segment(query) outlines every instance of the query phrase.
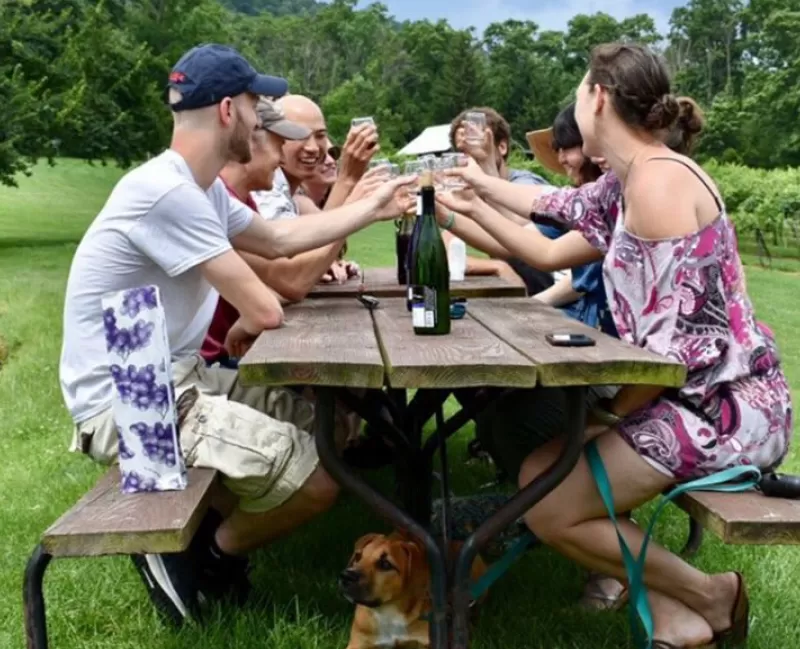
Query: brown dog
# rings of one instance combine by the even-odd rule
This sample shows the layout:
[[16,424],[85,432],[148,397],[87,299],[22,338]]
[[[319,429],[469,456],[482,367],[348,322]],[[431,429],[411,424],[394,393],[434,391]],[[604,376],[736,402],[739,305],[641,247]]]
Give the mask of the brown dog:
[[[373,533],[357,540],[350,562],[339,578],[340,588],[347,599],[357,606],[347,649],[361,649],[429,647],[429,628],[425,616],[431,611],[429,591],[430,573],[425,551],[416,541],[396,533],[388,536]],[[478,579],[486,570],[486,564],[478,556],[472,566],[472,580]],[[460,544],[451,543],[450,550],[456,552]]]

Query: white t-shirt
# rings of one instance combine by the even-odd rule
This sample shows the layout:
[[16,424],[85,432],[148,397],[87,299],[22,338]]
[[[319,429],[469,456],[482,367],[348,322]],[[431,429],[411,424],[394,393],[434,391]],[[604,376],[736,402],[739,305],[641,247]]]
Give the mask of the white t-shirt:
[[281,169],[276,169],[273,180],[273,189],[266,191],[253,192],[252,196],[258,208],[259,213],[265,220],[277,220],[297,218],[300,214],[292,195],[289,183]]
[[112,381],[109,373],[101,301],[104,293],[151,284],[159,287],[166,316],[172,360],[199,352],[217,304],[217,293],[202,275],[198,265],[231,249],[230,239],[246,229],[252,221],[253,212],[242,203],[231,198],[218,177],[207,192],[198,186],[185,160],[176,151],[168,150],[126,174],[116,185],[105,205],[84,236],[73,259],[67,284],[63,328],[63,342],[60,366],[60,383],[66,404],[75,422],[80,423],[111,407]]

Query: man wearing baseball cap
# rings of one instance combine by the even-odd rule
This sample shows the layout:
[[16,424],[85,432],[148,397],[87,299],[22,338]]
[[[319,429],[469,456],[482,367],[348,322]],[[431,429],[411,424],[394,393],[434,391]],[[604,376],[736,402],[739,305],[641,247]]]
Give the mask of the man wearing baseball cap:
[[[236,504],[231,514],[210,510],[189,550],[175,555],[138,555],[132,558],[158,611],[177,624],[198,613],[200,602],[215,597],[245,598],[249,588],[247,552],[291,531],[333,505],[339,488],[319,464],[310,430],[314,417],[313,405],[289,389],[243,388],[234,370],[206,366],[199,352],[217,303],[217,292],[241,314],[228,333],[224,344],[231,356],[239,357],[262,331],[282,324],[281,304],[233,247],[270,259],[285,257],[332,243],[378,220],[387,220],[411,207],[396,201],[407,193],[396,191],[416,179],[408,177],[384,183],[369,196],[340,209],[291,221],[267,222],[241,202],[230,197],[218,173],[231,161],[246,164],[252,159],[251,142],[260,123],[256,109],[259,94],[276,97],[287,92],[286,80],[258,74],[237,51],[214,44],[197,46],[182,57],[169,76],[167,95],[175,122],[171,144],[167,150],[127,173],[118,183],[80,243],[71,266],[66,291],[60,376],[62,394],[76,426],[72,449],[108,464],[117,456],[117,431],[111,407],[114,386],[109,371],[100,298],[106,293],[149,285],[158,286],[165,311],[182,446],[188,465],[218,469]],[[291,124],[277,120],[268,127],[282,137],[300,135]]]

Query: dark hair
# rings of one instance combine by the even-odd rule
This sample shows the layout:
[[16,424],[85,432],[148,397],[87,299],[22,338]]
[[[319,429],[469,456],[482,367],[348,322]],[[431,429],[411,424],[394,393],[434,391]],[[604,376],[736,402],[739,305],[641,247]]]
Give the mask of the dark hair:
[[561,149],[570,149],[578,146],[582,146],[583,140],[575,118],[575,103],[573,102],[559,112],[553,123],[553,149],[557,151]]
[[[467,112],[476,112],[483,113],[486,119],[486,125],[492,132],[495,144],[496,146],[505,141],[510,146],[511,139],[511,132],[509,123],[495,110],[489,107],[474,107],[462,111],[451,123],[449,137],[451,146],[455,149],[455,135],[457,130],[466,119]],[[508,146],[504,159],[507,158],[510,147]]]
[[623,43],[610,43],[597,46],[592,50],[589,69],[588,82],[591,86],[600,85],[608,90],[614,108],[624,122],[630,126],[643,129],[650,132],[671,128],[679,117],[680,109],[677,99],[671,92],[670,77],[664,60],[643,45]]
[[691,97],[678,97],[677,101],[679,105],[679,116],[667,135],[665,142],[667,146],[677,153],[684,155],[691,155],[699,135],[702,131],[705,123],[704,113],[697,103]]
[[[570,149],[583,146],[583,140],[575,116],[575,103],[573,102],[559,112],[554,121],[552,129],[553,135],[552,146],[555,151]],[[589,157],[584,156],[584,163],[580,170],[582,183],[593,182],[603,174],[599,166],[593,163]]]

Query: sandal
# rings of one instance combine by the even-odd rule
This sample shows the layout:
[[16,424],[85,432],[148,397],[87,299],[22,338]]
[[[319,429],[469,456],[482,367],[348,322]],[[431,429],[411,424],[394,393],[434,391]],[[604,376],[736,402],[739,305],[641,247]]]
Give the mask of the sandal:
[[[590,572],[582,595],[579,601],[579,606],[587,610],[600,611],[618,611],[627,604],[629,597],[628,587],[613,578],[598,572]],[[613,581],[617,587],[622,589],[615,593],[608,593],[601,586],[600,581]]]
[[739,572],[735,572],[738,579],[738,589],[732,612],[732,624],[730,628],[724,631],[715,634],[714,639],[717,649],[740,649],[746,646],[749,632],[749,599],[743,576]]

